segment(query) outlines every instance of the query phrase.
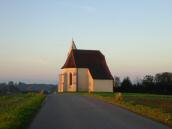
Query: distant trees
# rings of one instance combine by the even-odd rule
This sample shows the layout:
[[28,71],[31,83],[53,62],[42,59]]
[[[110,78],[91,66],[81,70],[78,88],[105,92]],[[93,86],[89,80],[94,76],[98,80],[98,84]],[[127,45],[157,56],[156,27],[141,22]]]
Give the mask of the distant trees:
[[114,76],[114,79],[115,87],[119,87],[120,85],[120,78],[118,76]]
[[131,82],[129,77],[124,78],[122,82],[121,81],[121,86],[117,87],[116,86],[116,91],[125,92],[134,92],[145,93],[149,93],[166,94],[172,94],[172,73],[168,72],[165,72],[161,73],[157,73],[155,76],[149,75],[144,76],[144,77],[141,82],[140,82],[136,84],[132,84],[132,82]]
[[129,89],[132,88],[132,83],[129,77],[125,77],[127,78],[124,78],[121,84],[121,88],[125,89]]
[[118,76],[114,76],[114,82],[113,91],[116,91],[116,88],[119,87],[120,87],[120,78]]
[[159,90],[160,91],[162,91],[166,93],[170,93],[171,95],[172,89],[172,73],[165,72],[163,73],[159,73],[155,75],[155,83]]
[[[129,77],[125,77],[121,83],[121,85],[118,89],[118,91],[123,92],[136,92],[136,88],[137,88],[134,83],[133,85]],[[139,82],[138,85],[139,87]]]
[[8,84],[8,86],[14,86],[14,82],[13,81],[9,81]]
[[56,89],[56,85],[50,84],[27,84],[22,82],[16,83],[12,82],[14,81],[10,81],[7,83],[0,83],[0,95],[4,95],[17,93],[21,92],[19,93],[35,92],[45,91],[44,92],[44,93],[48,93],[47,94],[55,91]]
[[151,75],[147,75],[143,78],[142,83],[142,85],[147,86],[153,86],[154,84],[154,77]]
[[15,82],[11,81],[9,82],[7,83],[9,84],[4,83],[0,83],[0,95],[9,95],[19,93],[19,89],[17,87],[16,88],[14,83]]

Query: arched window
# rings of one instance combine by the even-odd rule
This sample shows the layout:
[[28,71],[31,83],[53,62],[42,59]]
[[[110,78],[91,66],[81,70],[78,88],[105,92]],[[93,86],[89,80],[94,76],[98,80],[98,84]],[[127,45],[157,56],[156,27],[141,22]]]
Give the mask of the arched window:
[[70,73],[69,76],[69,85],[72,85],[72,73]]

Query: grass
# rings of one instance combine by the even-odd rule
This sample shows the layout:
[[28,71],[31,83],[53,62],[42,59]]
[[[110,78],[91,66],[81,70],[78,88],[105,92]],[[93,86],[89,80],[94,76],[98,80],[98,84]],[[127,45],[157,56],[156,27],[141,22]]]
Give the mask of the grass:
[[26,127],[29,123],[33,116],[40,107],[43,100],[44,100],[45,96],[46,95],[33,93],[29,93],[27,94],[20,94],[9,96],[0,96],[0,129],[21,129]]
[[87,93],[83,93],[81,94],[93,96],[106,102],[114,104],[131,111],[142,115],[160,122],[172,127],[172,96],[168,95],[158,95],[150,94],[132,93],[123,93],[120,95],[116,93],[109,93],[103,92],[105,93],[93,93],[89,94]]

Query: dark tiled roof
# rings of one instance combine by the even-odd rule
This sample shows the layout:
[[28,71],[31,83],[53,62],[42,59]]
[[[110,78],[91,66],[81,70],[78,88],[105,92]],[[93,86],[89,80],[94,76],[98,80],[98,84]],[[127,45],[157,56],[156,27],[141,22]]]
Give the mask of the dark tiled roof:
[[113,78],[106,63],[104,55],[99,51],[95,50],[83,50],[75,49],[77,50],[72,50],[69,55],[62,69],[67,68],[88,68],[91,74],[94,79],[113,79]]

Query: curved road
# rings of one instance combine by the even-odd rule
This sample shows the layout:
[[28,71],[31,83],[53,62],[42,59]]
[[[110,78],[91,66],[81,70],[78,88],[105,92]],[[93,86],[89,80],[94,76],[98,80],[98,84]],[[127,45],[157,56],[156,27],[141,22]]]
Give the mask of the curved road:
[[128,111],[121,108],[96,99],[91,97],[81,96],[73,94],[63,94],[59,95],[53,94],[55,95],[49,95],[46,100],[41,109],[36,116],[29,127],[29,129],[172,129],[159,123],[143,117],[136,114]]

